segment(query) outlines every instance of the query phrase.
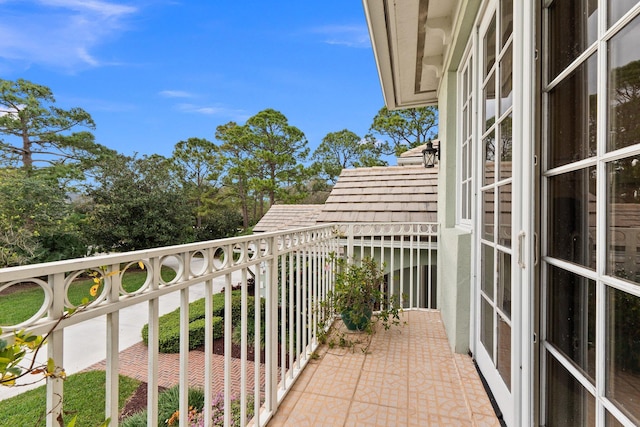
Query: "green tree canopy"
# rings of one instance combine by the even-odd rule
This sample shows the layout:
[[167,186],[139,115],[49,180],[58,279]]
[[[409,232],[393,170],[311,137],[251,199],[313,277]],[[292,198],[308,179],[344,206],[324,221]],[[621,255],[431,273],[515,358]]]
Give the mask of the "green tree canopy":
[[185,141],[178,142],[174,148],[171,160],[171,166],[193,207],[194,221],[193,225],[197,228],[202,227],[202,219],[205,214],[202,208],[205,200],[214,197],[219,187],[218,183],[220,176],[223,162],[218,147],[213,142],[200,138],[190,138]]
[[158,154],[139,158],[118,156],[105,163],[96,176],[96,184],[87,192],[92,201],[89,212],[90,220],[85,232],[100,249],[108,251],[129,251],[191,242],[193,238],[193,231],[190,206],[178,182],[172,174],[170,161]]
[[403,152],[426,143],[430,138],[434,138],[437,134],[438,118],[438,112],[435,106],[390,111],[385,106],[380,110],[374,118],[367,139],[375,140],[374,133],[387,138],[391,141],[384,141],[381,147],[385,154],[394,155],[398,156]]
[[352,131],[345,129],[340,131],[328,133],[323,139],[321,143],[312,155],[313,164],[313,168],[321,178],[335,184],[343,168],[381,166],[386,165],[386,163],[380,159],[381,151],[371,140],[364,140]]
[[0,154],[5,165],[18,166],[29,172],[38,164],[45,166],[55,166],[58,176],[71,176],[78,177],[79,172],[91,166],[106,155],[111,155],[112,151],[96,143],[93,134],[87,131],[73,131],[78,127],[94,129],[95,125],[89,113],[80,108],[72,108],[67,110],[57,107],[52,91],[47,87],[21,79],[14,81],[0,79]]
[[288,123],[287,118],[281,113],[272,109],[265,109],[247,120],[245,126],[230,122],[217,128],[216,139],[222,142],[220,149],[224,156],[226,174],[222,180],[225,188],[224,195],[237,201],[241,208],[244,226],[248,227],[252,219],[261,217],[265,210],[265,198],[271,205],[277,202],[294,203],[305,197],[305,181],[309,172],[302,164],[307,158],[309,152],[306,139],[302,131]]
[[252,185],[259,191],[263,191],[268,197],[271,206],[278,201],[286,203],[291,203],[304,196],[297,192],[302,186],[307,173],[302,165],[306,160],[309,153],[306,137],[302,131],[296,127],[289,125],[287,118],[280,112],[272,109],[267,109],[258,113],[247,120],[246,127],[253,146],[253,154],[260,167],[260,173],[252,178]]
[[58,181],[45,174],[29,173],[20,169],[2,168],[0,172],[0,267],[39,262],[53,261],[87,255],[87,246],[80,233],[81,216],[74,212],[73,206],[67,197],[65,189],[58,185]]
[[222,194],[228,202],[239,206],[242,216],[244,229],[250,226],[250,210],[252,199],[252,189],[250,185],[250,179],[258,174],[258,167],[257,162],[252,153],[251,137],[245,127],[232,122],[218,126],[216,132],[216,139],[222,142],[220,149],[223,156],[223,162],[225,173],[222,180],[224,188]]

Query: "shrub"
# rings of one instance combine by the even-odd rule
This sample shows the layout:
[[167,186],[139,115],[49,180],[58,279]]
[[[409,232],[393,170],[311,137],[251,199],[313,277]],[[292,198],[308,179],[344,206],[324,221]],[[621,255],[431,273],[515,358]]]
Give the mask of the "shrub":
[[[158,426],[163,427],[167,426],[167,421],[171,418],[174,413],[179,410],[179,386],[174,386],[160,393],[158,397]],[[123,427],[147,427],[147,409],[125,418],[120,424]],[[198,411],[202,411],[204,404],[204,390],[196,388],[190,388],[188,392],[188,405],[194,408]]]
[[[175,310],[160,317],[159,322],[160,327],[159,338],[159,350],[163,353],[179,353],[180,331],[180,308]],[[206,336],[205,325],[205,300],[202,298],[189,304],[189,350],[195,349],[203,344]],[[220,293],[213,296],[213,339],[224,337],[224,293]],[[240,324],[241,312],[241,296],[240,291],[232,291],[232,322],[234,326]],[[254,297],[248,296],[248,310],[247,315],[249,319],[253,318],[255,312],[254,308],[255,302]],[[142,336],[144,343],[148,346],[148,323],[142,327]],[[261,309],[264,313],[264,300],[262,300]]]
[[[190,417],[190,427],[203,427],[207,425],[212,425],[216,427],[224,427],[224,393],[219,393],[213,400],[212,405],[212,424],[205,423],[203,412],[201,410],[194,414],[194,416]],[[241,425],[240,421],[241,413],[241,405],[240,398],[232,396],[230,408],[231,416],[231,426],[237,426]],[[250,420],[254,415],[254,400],[253,395],[247,395],[246,410],[247,419]]]

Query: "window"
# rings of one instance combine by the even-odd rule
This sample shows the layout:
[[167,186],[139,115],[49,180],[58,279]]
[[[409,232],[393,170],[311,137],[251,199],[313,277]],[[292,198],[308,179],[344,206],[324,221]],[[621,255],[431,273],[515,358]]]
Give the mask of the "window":
[[458,184],[457,223],[471,228],[472,212],[473,178],[473,141],[475,121],[473,111],[474,111],[473,82],[473,55],[469,52],[458,75],[458,84],[459,102],[458,115],[460,118],[460,125],[458,141],[458,152],[457,170]]

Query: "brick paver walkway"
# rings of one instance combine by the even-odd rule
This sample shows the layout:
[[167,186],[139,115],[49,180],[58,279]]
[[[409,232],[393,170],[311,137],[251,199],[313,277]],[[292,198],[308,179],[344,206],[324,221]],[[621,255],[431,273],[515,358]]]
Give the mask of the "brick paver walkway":
[[[119,374],[127,376],[147,383],[148,352],[146,345],[140,342],[120,352],[119,362],[120,366]],[[166,388],[179,384],[179,373],[180,355],[159,353],[158,358],[159,386]],[[204,374],[205,352],[193,350],[189,354],[189,386],[194,387],[204,387]],[[224,390],[224,357],[214,353],[212,362],[213,372],[213,387],[214,395]],[[232,358],[231,362],[232,394],[238,394],[240,390],[241,368],[241,360]],[[252,390],[254,386],[254,363],[247,360],[247,389]],[[86,370],[104,370],[106,366],[105,360],[91,366]],[[261,391],[264,389],[264,365],[260,364]]]

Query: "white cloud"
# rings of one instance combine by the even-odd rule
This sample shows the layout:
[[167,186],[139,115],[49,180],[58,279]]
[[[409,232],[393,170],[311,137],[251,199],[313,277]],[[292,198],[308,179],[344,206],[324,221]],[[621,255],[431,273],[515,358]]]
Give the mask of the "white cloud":
[[95,48],[126,30],[126,20],[138,10],[133,7],[108,1],[88,0],[19,0],[0,3],[0,15],[4,16],[0,23],[0,59],[23,68],[29,68],[33,63],[72,72],[85,68],[109,65],[92,53]]
[[370,38],[366,26],[360,25],[329,25],[327,26],[312,28],[311,32],[323,35],[325,38],[324,43],[335,45],[339,45],[357,48],[366,48],[370,47]]
[[218,107],[200,106],[192,104],[178,104],[177,106],[179,110],[184,111],[182,112],[196,113],[208,115],[216,115],[224,111],[224,109]]
[[[0,109],[0,117],[7,115],[13,116],[13,118],[17,118],[18,116],[18,112],[19,110],[14,108],[10,108],[8,109]],[[17,106],[19,107],[17,108],[22,108],[26,106],[21,104]]]
[[164,90],[159,92],[159,95],[164,97],[171,98],[191,98],[195,97],[195,95],[186,91],[176,90]]
[[66,8],[82,12],[94,12],[104,16],[117,16],[132,13],[136,11],[134,7],[104,1],[88,0],[39,0],[39,3],[48,6]]
[[250,117],[244,110],[233,109],[221,106],[198,105],[187,103],[182,103],[175,106],[180,111],[187,113],[194,113],[198,114],[219,116],[231,118],[236,121],[244,121]]

